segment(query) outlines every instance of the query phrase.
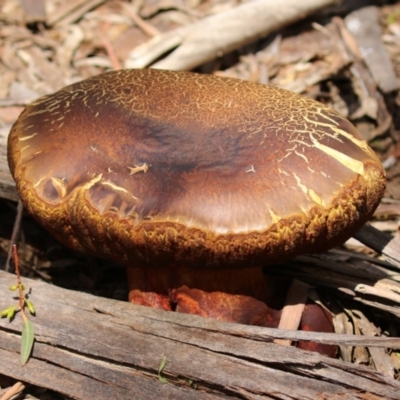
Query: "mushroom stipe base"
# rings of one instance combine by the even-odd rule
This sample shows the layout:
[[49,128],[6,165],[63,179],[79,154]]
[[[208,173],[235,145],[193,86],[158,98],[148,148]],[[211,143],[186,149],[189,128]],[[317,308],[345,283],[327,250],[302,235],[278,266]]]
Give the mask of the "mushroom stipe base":
[[[128,267],[127,272],[130,291],[128,300],[133,303],[169,311],[181,312],[216,319],[221,321],[268,327],[278,327],[282,309],[287,291],[290,284],[290,279],[276,276],[266,276],[260,267],[229,269],[209,269],[205,270],[180,266],[171,266],[167,268]],[[333,332],[332,318],[318,305],[308,302],[303,313],[299,329],[304,330],[323,332]],[[323,345],[310,342],[299,342],[298,347],[307,350],[315,351],[332,357],[336,355],[336,346]]]

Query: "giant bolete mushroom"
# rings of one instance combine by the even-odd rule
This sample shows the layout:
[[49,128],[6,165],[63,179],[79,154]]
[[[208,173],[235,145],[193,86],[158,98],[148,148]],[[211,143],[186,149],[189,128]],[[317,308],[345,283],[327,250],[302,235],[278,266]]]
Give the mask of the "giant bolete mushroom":
[[132,301],[168,309],[177,304],[178,310],[229,320],[266,325],[271,317],[255,311],[255,302],[247,307],[250,296],[265,302],[271,300],[263,290],[261,266],[268,264],[280,263],[302,253],[324,251],[343,242],[356,232],[370,217],[379,203],[385,187],[384,171],[376,156],[351,123],[323,104],[277,88],[238,80],[206,75],[146,69],[109,72],[69,86],[51,95],[44,96],[27,107],[12,128],[8,145],[9,163],[21,198],[27,210],[58,239],[74,249],[94,256],[112,259],[129,267]]

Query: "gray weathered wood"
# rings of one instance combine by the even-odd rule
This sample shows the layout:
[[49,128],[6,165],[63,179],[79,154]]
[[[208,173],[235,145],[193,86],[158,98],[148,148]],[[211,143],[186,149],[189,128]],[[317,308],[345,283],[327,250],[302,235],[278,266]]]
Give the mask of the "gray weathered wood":
[[400,240],[397,236],[395,237],[387,233],[379,231],[379,230],[368,224],[366,224],[353,236],[364,244],[381,253],[385,258],[389,262],[398,269],[400,269]]
[[[66,290],[41,282],[25,279],[25,285],[32,289],[30,298],[37,308],[37,317],[30,317],[35,326],[36,342],[31,360],[23,367],[19,366],[19,336],[21,321],[18,315],[11,323],[4,319],[0,320],[0,373],[57,391],[77,399],[97,398],[142,399],[154,398],[193,399],[241,398],[256,399],[300,399],[321,398],[366,399],[374,395],[376,399],[399,399],[400,383],[365,367],[350,364],[309,352],[272,343],[273,338],[302,339],[317,339],[322,342],[395,347],[400,348],[400,338],[371,338],[286,331],[224,323],[189,315],[161,311]],[[6,288],[15,282],[15,276],[0,271],[0,308],[8,306],[12,300],[13,293]],[[156,373],[164,356],[168,360],[162,375],[168,379],[168,384],[160,383]]]

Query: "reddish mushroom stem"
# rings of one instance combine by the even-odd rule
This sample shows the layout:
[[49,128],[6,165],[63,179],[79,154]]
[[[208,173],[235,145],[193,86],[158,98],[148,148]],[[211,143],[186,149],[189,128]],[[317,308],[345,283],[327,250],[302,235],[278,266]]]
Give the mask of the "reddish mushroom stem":
[[[211,269],[193,269],[183,266],[171,266],[167,268],[151,268],[131,267],[127,269],[130,292],[129,301],[133,303],[171,311],[175,311],[217,319],[222,321],[269,327],[278,327],[281,315],[281,311],[290,282],[290,278],[271,276],[266,277],[260,267],[215,270]],[[333,332],[332,322],[330,317],[317,305],[312,303],[306,305],[300,325],[300,329],[321,332]],[[298,347],[307,350],[316,351],[329,356],[334,356],[336,352],[336,346],[325,345],[309,342],[299,342]]]
[[171,266],[167,268],[127,268],[130,291],[129,300],[135,303],[168,310],[174,310],[218,319],[229,322],[237,322],[254,325],[267,326],[278,326],[280,315],[280,310],[288,283],[287,279],[274,277],[265,281],[261,267],[257,267],[242,269],[193,269],[183,266]]

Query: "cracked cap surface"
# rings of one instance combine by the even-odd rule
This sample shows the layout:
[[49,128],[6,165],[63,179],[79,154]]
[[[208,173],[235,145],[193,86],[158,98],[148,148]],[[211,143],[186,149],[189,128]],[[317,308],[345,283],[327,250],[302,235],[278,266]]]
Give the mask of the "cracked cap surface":
[[323,104],[280,89],[249,82],[207,75],[146,69],[109,72],[72,85],[37,100],[25,109],[11,130],[8,144],[9,164],[22,200],[28,211],[60,240],[77,250],[127,263],[157,264],[161,258],[166,262],[195,260],[201,266],[217,266],[228,263],[247,264],[277,262],[301,253],[324,250],[344,241],[363,225],[377,207],[385,187],[384,170],[375,155],[350,122]]

